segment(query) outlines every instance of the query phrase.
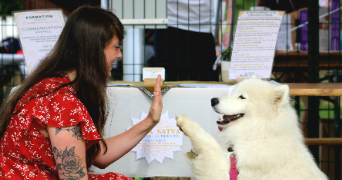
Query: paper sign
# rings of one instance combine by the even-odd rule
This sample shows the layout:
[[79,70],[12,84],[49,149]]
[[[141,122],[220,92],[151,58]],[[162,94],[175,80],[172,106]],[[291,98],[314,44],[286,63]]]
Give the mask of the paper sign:
[[250,78],[253,74],[260,78],[270,78],[272,69],[273,62],[279,29],[281,24],[284,13],[283,11],[240,11],[235,35],[234,40],[233,50],[231,60],[230,74],[229,77],[231,79],[242,78]]
[[[175,118],[169,118],[168,111],[161,115],[160,122],[142,139],[139,144],[130,151],[136,151],[136,159],[145,158],[149,165],[155,158],[161,165],[165,157],[173,159],[173,151],[182,151],[180,147],[183,145],[183,133],[178,127]],[[133,125],[137,124],[148,116],[146,113],[142,112],[141,117],[138,119],[131,118],[133,122]]]
[[143,68],[143,80],[147,78],[157,78],[159,73],[161,75],[161,79],[165,80],[165,69],[161,67],[156,67],[154,68]]
[[24,54],[25,60],[26,65],[28,70],[29,75],[38,64],[51,50],[54,46],[59,37],[64,26],[64,22],[63,15],[61,10],[46,10],[42,11],[26,11],[13,13],[18,30],[19,36]]

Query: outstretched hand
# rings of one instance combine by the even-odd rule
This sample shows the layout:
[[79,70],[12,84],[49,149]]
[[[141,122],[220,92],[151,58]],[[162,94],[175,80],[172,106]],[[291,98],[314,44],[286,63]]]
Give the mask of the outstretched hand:
[[163,107],[162,97],[161,90],[161,75],[158,75],[158,77],[156,81],[156,86],[155,86],[153,94],[154,94],[154,98],[150,107],[150,110],[148,116],[149,117],[152,119],[155,124],[157,124],[159,122],[161,115],[161,114]]

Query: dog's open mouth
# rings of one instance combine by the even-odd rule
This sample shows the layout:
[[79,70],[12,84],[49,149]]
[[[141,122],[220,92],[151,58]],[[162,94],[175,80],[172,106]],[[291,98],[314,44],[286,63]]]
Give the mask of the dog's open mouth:
[[244,114],[235,114],[233,115],[225,115],[217,121],[217,124],[221,125],[225,125],[232,121],[235,121],[240,118],[244,116]]

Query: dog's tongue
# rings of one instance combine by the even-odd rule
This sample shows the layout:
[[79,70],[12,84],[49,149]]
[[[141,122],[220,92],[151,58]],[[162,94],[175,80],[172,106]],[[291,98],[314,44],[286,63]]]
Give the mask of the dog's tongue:
[[222,131],[223,128],[219,126],[218,127],[219,131]]

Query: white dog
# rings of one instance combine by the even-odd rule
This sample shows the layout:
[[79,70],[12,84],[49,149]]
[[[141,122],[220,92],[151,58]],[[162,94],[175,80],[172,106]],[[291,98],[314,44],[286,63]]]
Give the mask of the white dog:
[[224,116],[217,121],[218,127],[223,130],[219,133],[217,141],[209,134],[203,130],[200,126],[189,119],[184,115],[180,115],[176,116],[177,124],[190,139],[193,146],[193,152],[186,153],[192,164],[193,175],[196,180],[229,180],[230,164],[230,157],[233,152],[236,156],[237,162],[236,166],[239,172],[238,180],[324,180],[328,179],[325,174],[320,171],[304,143],[296,113],[290,103],[289,90],[289,86],[272,83],[255,78],[251,78],[243,81],[231,88],[228,97],[212,98],[211,105],[216,112]]

